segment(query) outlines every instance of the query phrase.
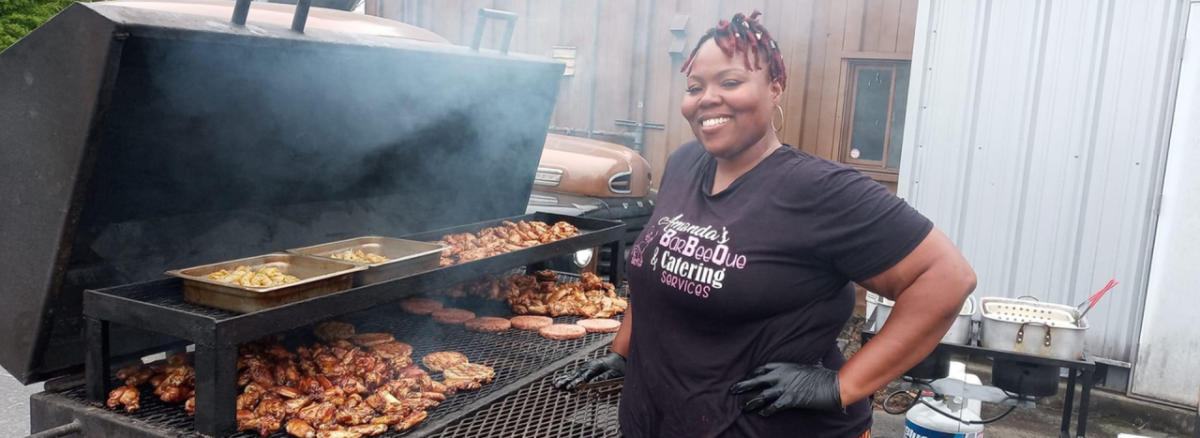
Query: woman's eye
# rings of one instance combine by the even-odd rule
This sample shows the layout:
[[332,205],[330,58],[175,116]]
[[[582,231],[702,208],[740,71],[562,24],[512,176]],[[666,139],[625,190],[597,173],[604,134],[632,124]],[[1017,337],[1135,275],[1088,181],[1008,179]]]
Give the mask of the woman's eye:
[[724,87],[730,88],[734,87],[740,84],[740,82],[739,81],[731,80],[727,80],[729,81],[725,81],[722,83]]
[[687,88],[687,92],[693,94],[701,91],[701,88],[697,86],[692,86]]

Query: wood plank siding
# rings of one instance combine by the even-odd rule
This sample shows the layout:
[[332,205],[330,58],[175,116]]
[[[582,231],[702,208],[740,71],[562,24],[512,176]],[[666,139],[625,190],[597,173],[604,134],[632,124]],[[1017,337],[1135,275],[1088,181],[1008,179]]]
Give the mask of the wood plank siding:
[[[790,82],[782,103],[786,118],[780,133],[782,141],[824,158],[840,157],[845,115],[849,59],[911,60],[918,0],[398,0],[368,0],[367,12],[426,28],[457,44],[469,44],[480,6],[514,12],[520,16],[510,50],[550,57],[555,46],[567,46],[575,48],[575,74],[563,77],[558,102],[552,121],[553,127],[620,133],[631,130],[613,123],[618,119],[666,124],[665,130],[647,130],[642,152],[651,165],[657,182],[670,152],[694,136],[678,110],[685,87],[685,76],[679,72],[683,61],[704,31],[737,12],[763,11],[763,21],[782,47]],[[675,38],[669,27],[682,16],[687,16],[683,55],[671,55],[668,50]],[[484,48],[497,48],[503,33],[502,24],[493,23],[483,39]],[[894,182],[884,180],[894,191]]]

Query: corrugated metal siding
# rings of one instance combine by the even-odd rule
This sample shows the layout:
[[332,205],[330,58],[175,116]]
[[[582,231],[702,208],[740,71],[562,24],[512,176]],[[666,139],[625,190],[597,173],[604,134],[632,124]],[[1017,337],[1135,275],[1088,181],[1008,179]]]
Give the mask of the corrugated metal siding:
[[914,53],[914,96],[907,113],[917,114],[905,136],[899,194],[931,219],[959,245],[979,276],[978,297],[1034,295],[1045,301],[1079,304],[1113,277],[1123,282],[1090,313],[1089,350],[1097,356],[1131,363],[1144,301],[1148,247],[1155,195],[1160,185],[1168,107],[1186,0],[961,1],[933,0],[920,4]]

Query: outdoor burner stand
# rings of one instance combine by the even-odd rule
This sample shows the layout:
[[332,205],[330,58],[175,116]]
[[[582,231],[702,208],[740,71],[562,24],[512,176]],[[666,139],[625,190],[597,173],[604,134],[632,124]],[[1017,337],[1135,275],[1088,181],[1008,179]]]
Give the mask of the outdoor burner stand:
[[[212,437],[236,432],[237,360],[238,345],[270,335],[392,302],[411,296],[435,291],[468,280],[542,262],[558,256],[603,245],[609,246],[614,255],[624,254],[625,224],[613,221],[539,213],[406,236],[409,240],[437,240],[441,235],[475,231],[500,225],[502,221],[533,220],[548,222],[566,221],[579,228],[580,234],[573,237],[491,257],[256,312],[243,314],[192,304],[183,299],[182,279],[172,278],[84,292],[85,337],[87,344],[85,376],[89,401],[100,403],[105,401],[111,389],[110,324],[117,323],[186,340],[195,344],[196,397],[195,426],[198,432]],[[610,262],[611,282],[619,286],[623,281],[623,258],[615,255]]]
[[[1064,399],[1060,438],[1070,438],[1070,422],[1074,407],[1074,397],[1078,374],[1082,377],[1082,385],[1078,418],[1076,425],[1076,438],[1086,438],[1087,421],[1089,413],[1091,387],[1094,386],[1097,373],[1103,375],[1107,370],[1106,364],[1096,362],[1087,357],[1081,361],[1068,361],[979,347],[980,346],[939,343],[932,354],[963,354],[971,358],[986,357],[993,360],[1002,359],[1065,368],[1069,369],[1066,395]],[[974,396],[986,392],[1000,393],[1001,397],[991,399],[970,397],[965,394],[957,394],[947,391],[944,395],[959,396],[991,403],[1022,406],[1018,402],[1025,399],[1006,398],[1005,392],[992,386],[983,386],[972,391],[969,387],[967,392],[972,392]],[[861,336],[864,345],[877,334],[875,331],[863,330]],[[974,385],[962,385],[957,383],[953,386],[965,387]],[[945,388],[952,385],[939,386]],[[936,380],[930,384],[936,385]]]

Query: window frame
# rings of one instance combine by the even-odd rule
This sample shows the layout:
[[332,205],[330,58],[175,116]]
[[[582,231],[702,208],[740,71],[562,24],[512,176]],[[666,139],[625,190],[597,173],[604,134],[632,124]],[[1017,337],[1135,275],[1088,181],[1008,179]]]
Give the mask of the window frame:
[[[911,61],[899,59],[855,58],[845,58],[846,65],[844,78],[843,109],[837,155],[839,161],[861,171],[878,180],[894,182],[898,180],[899,168],[887,168],[887,160],[891,145],[891,129],[896,108],[895,95],[899,67],[909,66],[911,76]],[[888,100],[887,119],[884,136],[885,141],[881,159],[877,161],[850,158],[857,93],[858,89],[857,84],[858,73],[862,70],[891,70],[891,83]]]

